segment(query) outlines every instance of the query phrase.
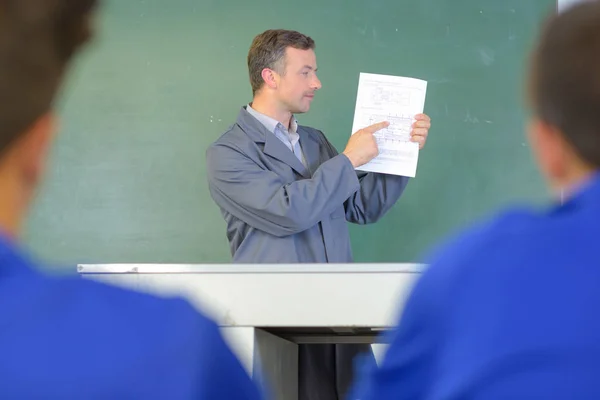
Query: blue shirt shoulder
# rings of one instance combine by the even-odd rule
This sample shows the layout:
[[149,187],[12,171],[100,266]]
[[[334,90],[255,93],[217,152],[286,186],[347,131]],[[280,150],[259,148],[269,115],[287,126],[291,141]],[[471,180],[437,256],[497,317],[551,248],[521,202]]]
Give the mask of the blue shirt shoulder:
[[536,214],[524,208],[517,208],[503,212],[489,220],[477,224],[446,241],[430,252],[425,261],[428,266],[416,283],[400,312],[397,326],[386,334],[385,342],[391,343],[380,366],[370,364],[358,365],[360,378],[348,399],[355,400],[387,400],[428,398],[436,386],[437,358],[446,335],[445,322],[451,314],[450,310],[453,306],[453,298],[462,291],[461,286],[471,270],[475,268],[486,268],[484,260],[490,255],[489,250],[497,245],[499,240],[515,232],[526,230],[537,218]]
[[146,398],[185,399],[259,399],[258,390],[224,341],[216,324],[182,299],[163,299],[78,278],[52,278],[36,273],[17,256],[7,257],[6,250],[0,260],[0,268],[11,273],[0,274],[0,364],[0,398],[108,398],[115,399]]
[[541,213],[521,210],[504,213],[488,222],[482,223],[447,243],[428,260],[430,264],[416,284],[404,306],[398,326],[388,335],[391,345],[380,367],[371,366],[353,392],[352,399],[482,398],[489,399],[524,398],[600,398],[600,346],[600,324],[594,305],[600,303],[600,259],[597,255],[600,213],[600,179],[596,179],[567,201]]

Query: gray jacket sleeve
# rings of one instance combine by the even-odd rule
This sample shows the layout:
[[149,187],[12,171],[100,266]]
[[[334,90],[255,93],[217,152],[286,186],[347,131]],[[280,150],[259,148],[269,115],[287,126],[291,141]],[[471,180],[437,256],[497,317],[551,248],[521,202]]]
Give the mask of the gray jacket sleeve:
[[[360,189],[347,199],[345,203],[346,220],[353,223],[360,224],[369,224],[378,221],[381,217],[385,215],[401,196],[409,181],[409,177],[385,174],[373,173],[368,173],[361,171],[355,172],[360,183]],[[327,140],[325,136],[321,133],[323,139],[331,156],[337,156],[338,153],[334,146]]]
[[339,155],[323,163],[313,175],[312,179],[305,179],[288,183],[275,173],[262,168],[245,154],[233,146],[218,144],[210,147],[207,152],[207,171],[210,193],[217,204],[226,211],[253,227],[279,237],[290,235],[309,229],[340,206],[360,187],[358,179],[350,161],[345,155]]

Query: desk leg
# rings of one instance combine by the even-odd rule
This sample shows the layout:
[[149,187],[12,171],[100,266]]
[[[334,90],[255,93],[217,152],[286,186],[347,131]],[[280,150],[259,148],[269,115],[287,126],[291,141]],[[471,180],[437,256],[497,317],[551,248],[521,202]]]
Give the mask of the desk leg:
[[271,398],[279,400],[298,400],[298,345],[282,338],[271,334],[257,328],[256,336],[257,356],[260,364],[255,364],[255,368],[263,372],[264,378],[258,378],[262,387],[271,388]]
[[298,400],[298,345],[294,343],[256,328],[248,327],[222,327],[223,336],[246,369],[256,382],[270,398],[277,400]]

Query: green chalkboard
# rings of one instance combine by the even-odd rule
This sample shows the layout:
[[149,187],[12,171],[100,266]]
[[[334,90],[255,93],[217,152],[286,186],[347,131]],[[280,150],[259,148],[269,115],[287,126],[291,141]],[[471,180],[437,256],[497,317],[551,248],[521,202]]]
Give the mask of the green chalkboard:
[[372,226],[352,227],[351,233],[357,262],[411,262],[446,234],[515,200],[542,201],[548,196],[531,160],[524,134],[523,84],[525,63],[540,22],[556,8],[554,0],[461,0],[307,0],[295,3],[266,0],[245,1],[235,0],[114,0],[106,2],[98,23],[99,37],[75,66],[60,104],[62,129],[52,155],[50,171],[26,227],[25,242],[36,254],[71,272],[75,263],[109,263],[122,262],[181,263],[228,262],[230,258],[222,219],[207,190],[204,161],[205,148],[233,122],[241,106],[251,100],[245,58],[253,36],[268,28],[295,29],[314,37],[322,86],[309,113],[298,117],[301,123],[321,128],[341,151],[351,130],[359,72],[367,72],[414,77],[429,81],[425,110],[434,120],[427,148],[421,153],[417,175],[399,202],[383,220]]

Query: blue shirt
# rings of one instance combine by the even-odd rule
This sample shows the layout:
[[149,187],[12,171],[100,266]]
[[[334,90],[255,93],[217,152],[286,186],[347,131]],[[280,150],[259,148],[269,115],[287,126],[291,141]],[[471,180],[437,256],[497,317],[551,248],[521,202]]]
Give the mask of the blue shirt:
[[79,278],[58,278],[46,277],[35,270],[31,262],[4,238],[0,236],[0,398],[41,399],[259,399],[258,391],[243,368],[223,341],[218,328],[213,322],[200,314],[185,301],[178,299],[162,299]]
[[429,267],[416,284],[406,304],[398,328],[390,333],[391,345],[379,369],[371,368],[349,398],[365,400],[412,399],[600,399],[600,223],[600,176],[596,175],[563,204],[542,212],[515,210],[507,212],[465,233],[443,248],[433,259]]

